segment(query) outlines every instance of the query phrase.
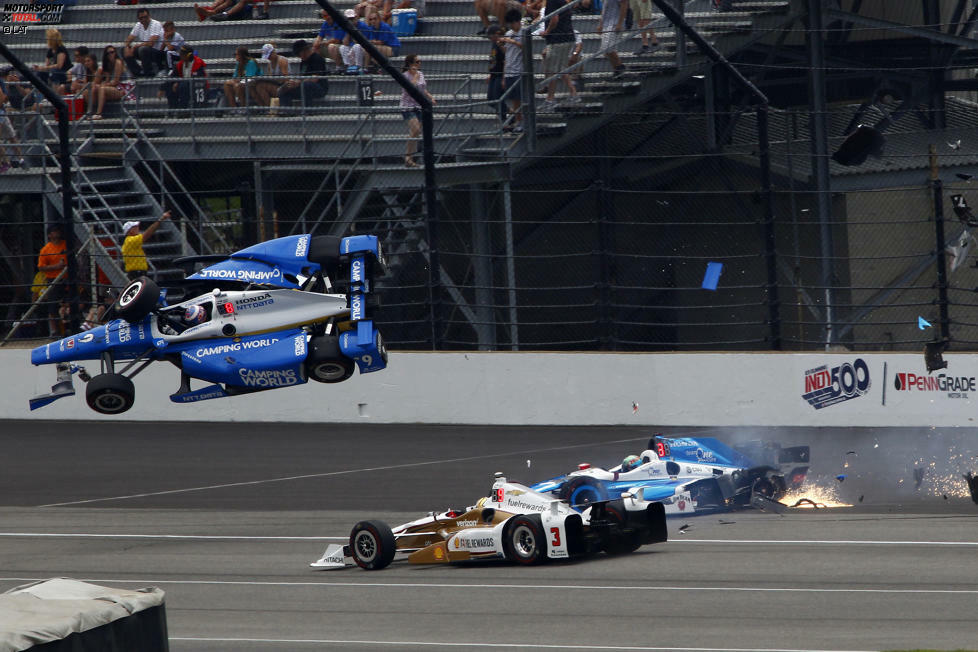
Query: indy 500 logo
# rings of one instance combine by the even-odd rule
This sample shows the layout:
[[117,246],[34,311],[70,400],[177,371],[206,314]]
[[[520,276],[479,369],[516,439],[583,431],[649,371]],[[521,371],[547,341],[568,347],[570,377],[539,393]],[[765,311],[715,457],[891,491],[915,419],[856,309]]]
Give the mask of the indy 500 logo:
[[860,397],[867,393],[871,385],[869,369],[864,359],[856,359],[853,363],[846,362],[831,368],[826,365],[805,371],[804,386],[805,390],[802,396],[815,410]]

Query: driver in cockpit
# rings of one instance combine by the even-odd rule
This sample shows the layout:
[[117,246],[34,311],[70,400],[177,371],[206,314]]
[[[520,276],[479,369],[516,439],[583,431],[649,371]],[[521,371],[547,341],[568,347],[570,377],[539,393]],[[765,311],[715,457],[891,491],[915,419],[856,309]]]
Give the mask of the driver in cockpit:
[[209,320],[210,316],[209,306],[198,304],[185,307],[182,314],[172,313],[161,315],[160,326],[161,331],[170,334],[180,334],[194,326],[204,323]]

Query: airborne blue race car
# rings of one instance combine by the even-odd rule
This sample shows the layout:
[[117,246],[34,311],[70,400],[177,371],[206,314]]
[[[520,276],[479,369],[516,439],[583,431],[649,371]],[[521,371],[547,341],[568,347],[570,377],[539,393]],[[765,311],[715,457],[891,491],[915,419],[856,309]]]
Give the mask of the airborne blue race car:
[[[349,379],[357,366],[362,374],[382,370],[387,366],[387,353],[381,336],[366,313],[376,274],[383,274],[387,267],[376,236],[336,237],[301,235],[275,239],[238,251],[188,276],[182,289],[210,290],[171,305],[167,293],[146,277],[135,280],[122,291],[113,306],[117,319],[92,329],[36,348],[30,353],[33,365],[57,364],[58,378],[50,393],[30,399],[32,411],[73,393],[72,374],[77,373],[86,383],[86,401],[93,410],[105,414],[120,414],[134,404],[135,393],[132,377],[154,361],[167,360],[180,370],[180,384],[171,401],[186,403],[302,384],[311,379],[327,384]],[[77,361],[99,360],[102,372],[90,376]],[[191,378],[209,382],[207,386],[191,390]]]
[[718,511],[749,506],[756,494],[775,501],[802,484],[807,476],[810,453],[809,446],[783,448],[776,444],[754,442],[737,450],[712,437],[691,437],[669,438],[658,435],[649,440],[648,448],[640,456],[629,455],[623,463],[608,470],[581,463],[577,471],[532,485],[530,489],[542,493],[550,493],[582,510],[592,503],[617,498],[627,493],[664,503],[667,514]]

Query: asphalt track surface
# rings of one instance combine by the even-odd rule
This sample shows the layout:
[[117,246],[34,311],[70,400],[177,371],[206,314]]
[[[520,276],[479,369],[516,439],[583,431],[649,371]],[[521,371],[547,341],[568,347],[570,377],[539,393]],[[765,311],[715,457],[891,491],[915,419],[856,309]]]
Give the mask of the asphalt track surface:
[[[376,516],[396,524],[445,507],[464,507],[488,492],[494,470],[530,482],[570,470],[581,460],[608,466],[645,447],[649,428],[522,428],[276,424],[102,424],[0,421],[0,590],[58,575],[121,587],[159,586],[165,590],[172,651],[532,649],[652,650],[860,650],[976,647],[978,582],[978,508],[966,495],[959,473],[976,464],[976,430],[797,429],[720,432],[722,438],[755,437],[813,445],[812,479],[855,507],[814,510],[752,511],[670,519],[670,541],[624,555],[522,568],[503,562],[448,566],[393,565],[384,571],[315,571],[308,566],[329,543],[343,541],[355,521]],[[922,465],[929,471],[917,488],[912,471]]]

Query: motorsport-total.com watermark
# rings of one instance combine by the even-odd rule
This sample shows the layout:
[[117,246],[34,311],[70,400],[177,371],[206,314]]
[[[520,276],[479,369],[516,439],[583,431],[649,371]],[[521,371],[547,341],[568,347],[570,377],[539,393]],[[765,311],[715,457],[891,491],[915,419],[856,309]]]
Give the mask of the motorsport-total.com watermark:
[[65,4],[61,2],[2,2],[2,12],[0,12],[0,35],[27,34],[28,28],[35,26],[61,24]]

